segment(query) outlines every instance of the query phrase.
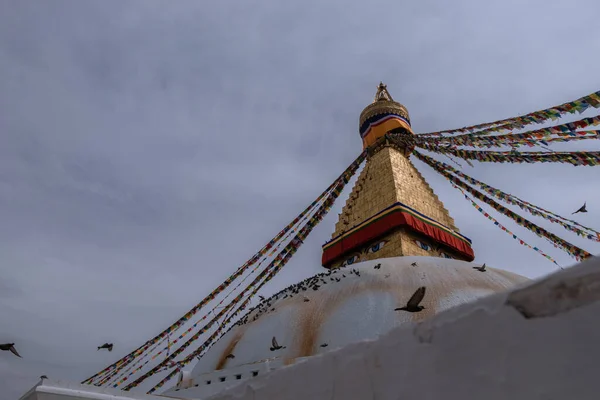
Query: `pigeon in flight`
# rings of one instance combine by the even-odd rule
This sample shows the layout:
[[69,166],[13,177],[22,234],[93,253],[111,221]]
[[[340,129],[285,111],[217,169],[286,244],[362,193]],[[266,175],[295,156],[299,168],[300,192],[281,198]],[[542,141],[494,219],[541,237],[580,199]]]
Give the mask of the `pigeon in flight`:
[[44,380],[42,379],[47,379],[49,378],[45,375],[41,375],[43,376],[40,376],[40,379]]
[[270,347],[270,351],[274,351],[282,349],[286,349],[285,348],[284,346],[280,346],[277,341],[275,335],[272,339],[272,347]]
[[320,345],[320,347],[324,348],[328,346],[328,343],[324,343]]
[[587,211],[586,206],[586,202],[584,202],[584,205],[580,207],[577,211],[576,211],[571,214],[581,213],[579,212],[583,213],[586,213]]
[[228,359],[233,359],[236,357],[232,354],[229,354],[225,357]]
[[475,269],[481,272],[486,272],[486,265],[485,263],[479,267],[473,267],[473,269]]
[[111,352],[113,348],[113,344],[111,343],[106,343],[96,349],[98,349],[98,350],[102,349],[106,349],[110,352]]
[[15,355],[20,358],[22,358],[15,348],[14,345],[14,343],[7,343],[5,344],[0,344],[0,350],[5,351],[9,351]]
[[415,292],[404,307],[396,308],[395,311],[399,311],[401,310],[411,312],[419,312],[426,307],[421,306],[420,304],[423,299],[425,295],[426,287],[419,287]]
[[264,301],[265,299],[265,297],[261,295],[257,296],[259,297],[260,301]]

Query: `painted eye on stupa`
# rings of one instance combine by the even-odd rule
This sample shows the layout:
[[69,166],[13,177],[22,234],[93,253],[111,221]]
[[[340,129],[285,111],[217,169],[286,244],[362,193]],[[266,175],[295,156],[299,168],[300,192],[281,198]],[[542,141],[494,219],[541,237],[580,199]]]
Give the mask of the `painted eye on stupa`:
[[449,255],[443,252],[442,251],[441,256],[444,258],[448,259],[452,259],[454,258]]
[[345,261],[342,266],[352,265],[353,264],[359,260],[359,256],[358,255],[354,255]]
[[385,240],[369,247],[366,252],[369,253],[374,253],[380,250],[387,242],[386,240]]
[[429,251],[431,250],[431,246],[418,240],[415,240],[415,242],[420,248],[424,250]]

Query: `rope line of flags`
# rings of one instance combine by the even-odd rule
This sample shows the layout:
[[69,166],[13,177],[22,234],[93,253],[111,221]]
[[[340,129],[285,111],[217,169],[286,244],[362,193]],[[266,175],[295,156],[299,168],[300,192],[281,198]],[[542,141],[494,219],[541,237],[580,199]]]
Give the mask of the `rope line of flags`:
[[591,257],[591,254],[559,237],[506,208],[489,197],[473,188],[458,178],[454,176],[448,171],[451,167],[446,164],[432,158],[417,151],[412,152],[419,159],[431,167],[455,185],[463,189],[477,199],[489,205],[497,211],[512,219],[518,224],[528,229],[541,237],[549,239],[557,246],[579,261]]

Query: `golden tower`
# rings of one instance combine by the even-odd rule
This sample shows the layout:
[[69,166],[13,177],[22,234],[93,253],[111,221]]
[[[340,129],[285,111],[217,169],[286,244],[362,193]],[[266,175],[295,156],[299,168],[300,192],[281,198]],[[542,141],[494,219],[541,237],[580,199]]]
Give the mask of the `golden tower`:
[[470,240],[459,233],[448,211],[409,159],[414,146],[411,139],[413,134],[407,109],[401,104],[393,100],[385,85],[380,83],[374,101],[363,110],[360,116],[359,130],[367,156],[366,163],[341,213],[331,240],[323,246],[323,267],[336,268],[362,261],[380,258],[403,256],[433,256],[472,261],[474,256]]

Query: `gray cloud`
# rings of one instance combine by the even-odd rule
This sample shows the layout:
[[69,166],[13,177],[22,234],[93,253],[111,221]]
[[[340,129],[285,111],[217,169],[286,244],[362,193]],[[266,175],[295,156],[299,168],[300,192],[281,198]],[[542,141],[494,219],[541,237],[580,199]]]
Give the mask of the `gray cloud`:
[[[0,354],[0,392],[13,399],[33,385],[41,374],[77,381],[104,367],[172,322],[261,247],[338,176],[360,151],[357,116],[370,100],[380,79],[387,83],[393,96],[408,106],[415,129],[420,132],[458,127],[517,115],[577,98],[600,88],[600,78],[591,71],[598,57],[592,50],[600,47],[598,36],[585,33],[600,9],[596,1],[505,1],[492,4],[466,0],[447,5],[431,1],[412,3],[319,1],[287,2],[203,2],[106,1],[5,2],[0,18],[0,194],[0,340],[18,341],[23,360]],[[590,226],[600,227],[600,214],[596,209],[598,170],[564,165],[478,165],[466,173],[550,210],[567,215],[587,199],[591,212],[578,218]],[[552,272],[552,264],[519,244],[482,217],[443,178],[414,161],[453,214],[461,231],[473,239],[478,260],[533,277]],[[340,201],[267,291],[320,271],[320,245],[328,239],[341,206]],[[546,242],[498,217],[508,228],[568,266],[572,260]],[[597,254],[600,247],[531,217],[536,222]],[[109,340],[116,344],[114,353],[97,353],[95,346]]]

